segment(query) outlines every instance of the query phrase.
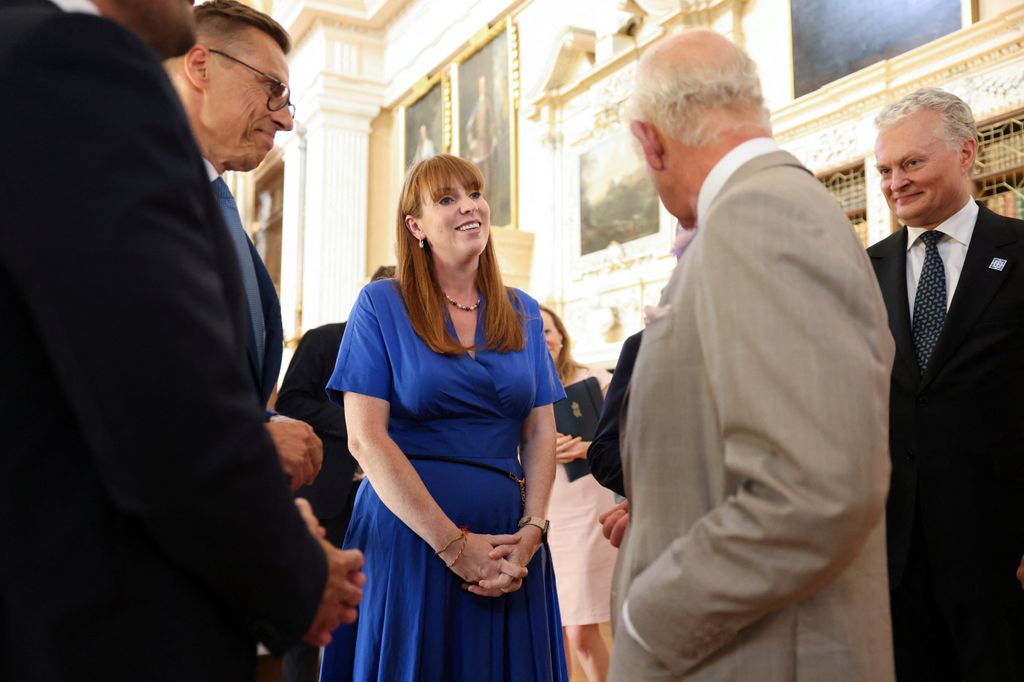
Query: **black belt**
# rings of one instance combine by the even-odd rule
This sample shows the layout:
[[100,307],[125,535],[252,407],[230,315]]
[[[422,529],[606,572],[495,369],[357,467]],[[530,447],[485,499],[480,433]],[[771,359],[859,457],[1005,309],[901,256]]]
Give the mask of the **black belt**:
[[484,463],[478,460],[467,459],[463,458],[426,455],[411,455],[406,455],[408,459],[412,460],[433,461],[453,463],[474,467],[494,472],[503,476],[516,483],[519,487],[521,497],[522,509],[525,510],[526,502],[526,484],[525,477],[519,478],[513,473],[499,467]]

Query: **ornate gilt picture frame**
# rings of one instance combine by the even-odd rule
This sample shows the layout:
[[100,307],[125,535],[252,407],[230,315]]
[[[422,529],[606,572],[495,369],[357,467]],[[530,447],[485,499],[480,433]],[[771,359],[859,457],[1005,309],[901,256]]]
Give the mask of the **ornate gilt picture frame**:
[[451,69],[451,113],[453,124],[452,153],[473,162],[482,170],[485,180],[485,195],[491,208],[491,223],[497,227],[516,227],[518,223],[517,198],[517,180],[518,41],[515,25],[507,19],[480,32],[470,42],[470,46],[457,57]]
[[403,176],[416,162],[448,151],[451,146],[451,130],[449,119],[450,82],[442,72],[419,82],[403,105],[401,138],[402,142],[402,168]]

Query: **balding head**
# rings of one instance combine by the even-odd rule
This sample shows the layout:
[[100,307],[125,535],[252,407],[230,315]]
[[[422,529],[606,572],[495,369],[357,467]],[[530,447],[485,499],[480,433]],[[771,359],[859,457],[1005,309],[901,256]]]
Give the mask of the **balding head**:
[[738,130],[747,130],[758,135],[770,135],[770,120],[763,99],[756,65],[744,52],[723,36],[710,30],[692,29],[677,33],[659,42],[643,58],[637,70],[635,89],[631,102],[631,118],[653,124],[666,135],[690,147],[708,146],[725,133]]

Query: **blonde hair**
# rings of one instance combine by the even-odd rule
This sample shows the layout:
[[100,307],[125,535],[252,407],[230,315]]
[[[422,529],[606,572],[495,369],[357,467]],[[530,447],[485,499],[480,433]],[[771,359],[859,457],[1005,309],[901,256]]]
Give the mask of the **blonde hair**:
[[553,310],[543,305],[539,305],[540,311],[550,316],[557,331],[562,337],[562,347],[560,348],[554,363],[560,380],[563,385],[568,384],[577,370],[587,368],[574,361],[571,352],[571,341],[567,331],[560,317]]
[[[484,180],[480,170],[469,162],[454,156],[442,154],[419,162],[408,173],[400,195],[397,216],[397,279],[401,295],[414,331],[433,351],[447,355],[457,355],[467,351],[448,331],[445,325],[447,302],[437,280],[429,245],[422,247],[406,226],[406,216],[422,217],[424,199],[437,202],[449,188],[459,184],[468,192],[484,190]],[[489,238],[477,266],[476,285],[486,303],[484,321],[486,348],[501,352],[520,351],[526,346],[523,328],[525,310],[515,291],[504,286],[492,242]]]

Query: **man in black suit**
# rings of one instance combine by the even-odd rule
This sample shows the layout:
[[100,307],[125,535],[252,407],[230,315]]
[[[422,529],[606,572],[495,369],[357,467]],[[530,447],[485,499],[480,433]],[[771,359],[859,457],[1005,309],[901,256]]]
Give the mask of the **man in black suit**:
[[5,323],[0,348],[0,412],[16,426],[5,441],[0,469],[0,680],[242,680],[253,677],[256,641],[280,652],[303,636],[322,643],[339,621],[352,619],[359,594],[361,556],[327,547],[295,509],[247,377],[244,361],[244,299],[229,237],[211,193],[190,130],[158,58],[183,51],[191,42],[191,6],[188,0],[61,0],[6,0],[0,10],[0,87],[12,96],[0,112],[6,162],[0,169],[0,315]]
[[[243,226],[233,197],[221,174],[228,170],[242,172],[255,169],[272,149],[276,132],[292,130],[294,108],[291,102],[286,55],[292,46],[287,31],[269,16],[235,0],[214,0],[195,7],[197,41],[182,57],[167,61],[167,70],[182,101],[204,160],[213,190],[230,233],[246,295],[244,307],[249,322],[246,356],[254,393],[265,407],[280,374],[283,346],[283,333],[279,298],[270,275]],[[267,428],[276,445],[282,465],[294,489],[313,482],[322,464],[322,443],[308,424],[268,413]]]
[[[621,496],[625,495],[620,446],[620,417],[622,406],[628,392],[630,380],[642,337],[642,331],[627,338],[623,344],[601,413],[595,435],[587,452],[587,459],[593,475],[600,484]],[[603,527],[603,533],[614,547],[619,547],[629,523],[629,500],[623,500],[600,515],[598,521]]]
[[600,484],[621,496],[625,496],[620,447],[620,413],[629,385],[642,337],[642,331],[628,337],[623,343],[602,408],[595,435],[587,452],[587,458],[592,474]]
[[876,120],[879,131],[875,149],[883,194],[904,228],[868,249],[886,302],[897,351],[892,374],[890,408],[891,485],[887,508],[888,554],[897,676],[902,680],[1024,680],[1024,595],[1014,576],[1024,548],[1024,222],[1000,216],[972,201],[968,178],[977,152],[977,132],[970,108],[956,96],[931,87],[911,94],[883,110]]

